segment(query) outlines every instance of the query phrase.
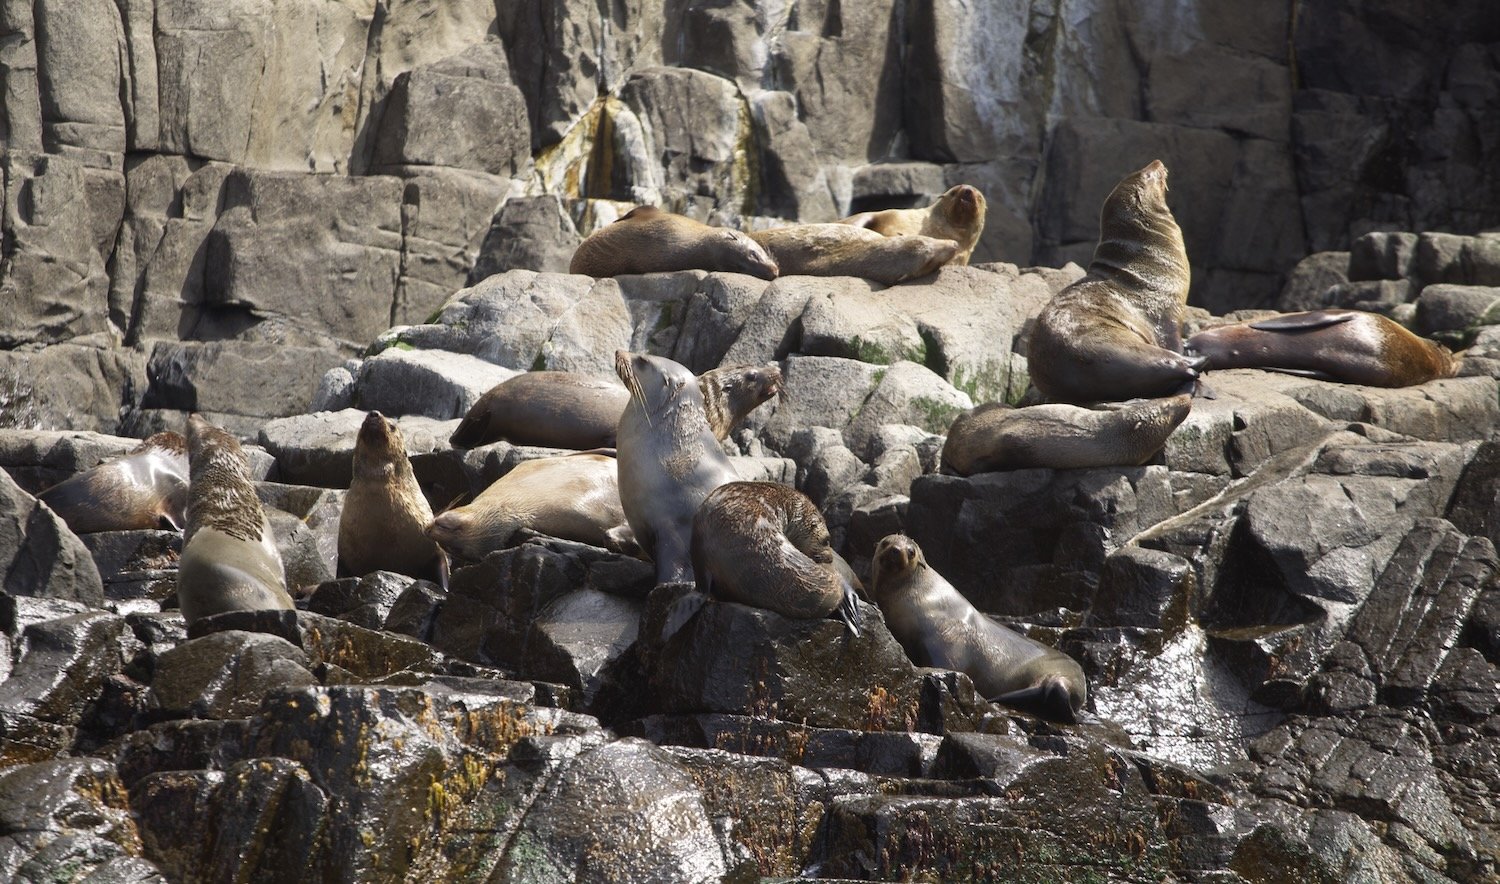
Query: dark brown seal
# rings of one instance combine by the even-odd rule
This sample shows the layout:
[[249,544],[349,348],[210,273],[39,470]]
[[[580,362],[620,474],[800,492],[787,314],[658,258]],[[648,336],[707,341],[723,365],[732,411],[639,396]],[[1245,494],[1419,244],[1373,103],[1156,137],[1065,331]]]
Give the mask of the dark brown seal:
[[776,261],[783,275],[844,276],[859,277],[890,285],[929,274],[953,260],[959,249],[957,242],[920,235],[885,237],[871,230],[840,223],[825,223],[789,226],[753,232],[752,238],[766,248]]
[[579,245],[570,263],[569,272],[596,277],[688,270],[742,273],[770,280],[778,276],[778,267],[774,259],[748,236],[736,230],[709,226],[681,215],[666,212],[650,205],[634,209],[617,221],[594,232]]
[[683,366],[667,358],[616,351],[616,371],[633,396],[621,418],[617,436],[619,492],[624,513],[638,543],[656,564],[658,583],[688,581],[692,574],[690,550],[693,520],[704,499],[718,486],[739,479],[708,423],[697,379]]
[[440,513],[426,529],[426,535],[454,553],[475,561],[511,543],[517,531],[524,529],[632,554],[638,549],[626,520],[620,500],[615,457],[585,453],[558,457],[541,458],[522,462],[489,486],[469,504]]
[[125,455],[80,473],[43,491],[38,497],[63,519],[72,531],[79,534],[108,531],[164,528],[179,530],[184,526],[189,476],[186,438],[174,431],[154,434]]
[[711,429],[717,439],[723,441],[750,412],[774,396],[786,396],[781,368],[772,362],[761,365],[737,365],[712,370],[699,376],[699,389],[704,401],[705,412]]
[[890,630],[915,664],[959,671],[971,676],[977,691],[986,698],[1055,721],[1074,723],[1086,699],[1086,683],[1080,664],[1059,651],[1000,625],[973,607],[963,595],[927,564],[919,546],[908,537],[893,533],[877,543],[872,569],[872,592]]
[[1030,342],[1028,358],[1033,383],[1050,401],[1076,403],[1159,397],[1177,393],[1196,380],[1203,360],[1182,355],[1181,320],[1190,282],[1190,270],[1181,232],[1166,203],[1167,170],[1159,160],[1124,178],[1107,197],[1101,212],[1101,236],[1086,276],[1058,293],[1040,312]]
[[967,266],[984,227],[987,205],[984,195],[974,186],[958,185],[948,190],[929,206],[923,208],[897,209],[860,213],[844,219],[840,222],[865,228],[886,236],[921,235],[938,239],[954,240],[959,246],[950,264]]
[[1321,310],[1278,316],[1252,322],[1221,326],[1202,331],[1188,339],[1187,350],[1207,358],[1207,369],[1261,368],[1339,382],[1384,387],[1406,387],[1456,375],[1462,360],[1444,346],[1418,336],[1387,317],[1362,311],[1346,310]]
[[432,510],[414,475],[399,428],[377,410],[369,412],[361,427],[353,454],[352,481],[343,503],[338,534],[339,569],[355,577],[381,570],[434,580],[446,589],[448,573],[446,557],[424,530],[433,518]]
[[178,573],[178,597],[181,611],[189,626],[202,617],[233,611],[294,608],[286,588],[284,569],[270,524],[260,503],[247,462],[237,440],[195,413],[188,420],[190,479],[186,517],[187,524]]
[[616,382],[563,371],[532,371],[511,378],[490,389],[475,402],[449,440],[453,446],[467,448],[504,440],[514,444],[582,450],[614,446],[616,426],[629,398],[628,390]]
[[962,476],[991,471],[1032,468],[1059,469],[1141,465],[1161,450],[1170,434],[1189,414],[1193,397],[1185,393],[1173,397],[1125,402],[1118,407],[1094,410],[1066,404],[1049,404],[1014,409],[998,403],[987,403],[959,416],[950,427],[942,453],[943,471]]
[[858,635],[856,593],[837,569],[826,523],[813,502],[796,490],[773,482],[737,482],[723,484],[707,496],[694,518],[691,551],[693,570],[698,590],[717,598],[769,610],[799,620],[825,618],[836,612],[853,634]]

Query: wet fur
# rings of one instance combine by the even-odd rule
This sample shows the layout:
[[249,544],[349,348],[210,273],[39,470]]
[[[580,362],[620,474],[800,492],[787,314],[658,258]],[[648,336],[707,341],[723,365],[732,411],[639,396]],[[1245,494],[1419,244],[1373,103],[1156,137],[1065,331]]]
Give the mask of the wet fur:
[[189,478],[187,444],[184,437],[174,432],[164,432],[152,436],[125,455],[80,473],[42,492],[37,497],[61,517],[75,533],[166,528],[179,530],[184,526]]
[[950,264],[964,266],[968,264],[984,227],[987,210],[986,200],[978,189],[968,185],[958,185],[949,189],[929,206],[923,208],[897,209],[860,213],[843,219],[840,223],[866,228],[887,237],[917,235],[956,241],[958,249]]
[[672,214],[653,207],[638,207],[617,221],[594,232],[580,244],[572,258],[569,272],[598,278],[627,274],[696,270],[743,273],[765,279],[774,279],[778,274],[777,264],[764,249],[743,233],[727,228],[711,227],[681,215]]
[[1061,403],[1014,409],[997,403],[984,404],[958,417],[950,427],[942,454],[943,472],[963,476],[989,471],[1032,468],[1082,468],[1141,465],[1160,452],[1170,434],[1190,413],[1192,396],[1182,394],[1172,397],[1131,402],[1114,409],[1093,410]]
[[889,285],[930,274],[953,259],[959,249],[956,242],[923,236],[885,237],[873,231],[842,223],[827,223],[790,226],[754,232],[750,235],[775,258],[783,275],[836,276],[860,277]]

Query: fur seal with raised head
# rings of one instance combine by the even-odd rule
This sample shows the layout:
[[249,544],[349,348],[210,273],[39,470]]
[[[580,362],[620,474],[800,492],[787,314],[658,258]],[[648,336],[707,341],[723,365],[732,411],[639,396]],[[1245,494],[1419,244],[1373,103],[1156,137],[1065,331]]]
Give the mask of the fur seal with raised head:
[[446,549],[473,561],[509,544],[517,530],[523,529],[631,554],[638,550],[621,505],[615,458],[604,455],[585,453],[536,459],[520,463],[485,489],[469,504],[448,510],[431,519],[424,532]]
[[658,583],[691,581],[691,543],[693,520],[702,502],[716,487],[739,479],[709,425],[696,378],[685,367],[669,359],[620,350],[616,354],[616,371],[632,395],[621,418],[617,435],[619,492],[625,515],[639,545],[655,561]]
[[1049,400],[1074,404],[1172,395],[1195,383],[1205,359],[1182,355],[1181,321],[1190,282],[1190,270],[1181,232],[1166,202],[1168,169],[1158,160],[1123,178],[1106,199],[1101,212],[1101,235],[1086,276],[1059,292],[1041,310],[1030,340],[1028,361],[1033,383]]
[[963,476],[990,471],[1033,468],[1061,469],[1143,465],[1162,449],[1169,435],[1189,414],[1193,397],[1185,393],[1170,397],[1126,402],[1114,408],[1094,410],[1063,403],[1014,408],[998,403],[986,403],[959,416],[950,427],[942,453],[943,472]]
[[756,408],[773,397],[786,397],[781,368],[773,362],[760,365],[736,365],[711,370],[699,376],[699,386],[710,428],[717,440],[724,441],[737,425]]
[[1078,712],[1086,701],[1086,682],[1080,665],[1068,655],[1007,628],[987,617],[927,564],[918,544],[904,535],[892,534],[878,542],[872,566],[872,593],[891,632],[915,664],[967,673],[983,697],[1053,721],[1076,724]]
[[1187,341],[1187,350],[1208,359],[1207,369],[1260,368],[1338,382],[1384,387],[1404,387],[1456,376],[1462,358],[1442,345],[1418,336],[1386,316],[1362,311],[1329,309],[1276,316],[1251,322],[1220,326],[1200,331]]
[[859,213],[843,219],[840,223],[866,228],[885,236],[919,235],[955,241],[958,245],[957,253],[949,263],[960,266],[967,266],[984,227],[987,205],[983,195],[975,186],[957,185],[947,190],[929,206],[922,208],[885,210]]
[[81,534],[107,531],[167,528],[178,531],[184,526],[189,477],[187,440],[180,434],[170,431],[155,434],[124,455],[80,473],[41,492],[37,497],[62,518],[74,533]]
[[432,511],[414,475],[400,429],[378,411],[369,411],[356,438],[350,487],[344,499],[338,534],[339,569],[355,577],[382,570],[433,580],[446,589],[448,574],[446,555],[423,531],[433,518]]
[[692,270],[741,273],[769,280],[779,275],[777,263],[762,246],[740,231],[706,225],[692,219],[650,206],[642,206],[634,209],[618,220],[594,232],[579,245],[571,259],[569,272],[599,278],[619,275]]
[[753,232],[749,235],[774,257],[782,275],[840,276],[860,277],[888,285],[927,275],[953,260],[959,249],[957,242],[920,235],[887,237],[863,228],[841,223],[823,223],[788,226]]
[[181,611],[190,628],[199,618],[232,611],[288,609],[295,607],[286,587],[282,560],[268,519],[259,501],[248,464],[237,440],[196,413],[189,418],[187,432],[190,472],[184,543],[178,567],[178,598]]
[[714,597],[772,611],[791,618],[821,619],[837,612],[851,633],[858,635],[856,592],[837,569],[826,523],[813,501],[794,489],[776,483],[736,481],[721,485],[706,497],[693,519],[691,559],[698,591]]

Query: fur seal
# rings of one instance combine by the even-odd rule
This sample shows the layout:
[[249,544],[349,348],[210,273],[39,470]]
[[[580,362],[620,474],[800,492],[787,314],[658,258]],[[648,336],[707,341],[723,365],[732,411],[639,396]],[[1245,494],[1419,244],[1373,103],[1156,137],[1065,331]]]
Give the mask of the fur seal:
[[1187,350],[1207,358],[1208,369],[1261,368],[1338,382],[1384,387],[1404,387],[1455,376],[1462,360],[1445,346],[1420,337],[1385,316],[1364,311],[1331,309],[1282,315],[1246,323],[1214,327],[1195,334],[1187,342]]
[[739,479],[710,428],[696,379],[685,367],[669,359],[617,350],[616,371],[632,395],[622,416],[617,435],[619,492],[625,516],[640,546],[655,561],[658,583],[688,581],[692,574],[690,549],[693,521],[701,503],[716,487]]
[[442,512],[426,526],[425,535],[451,551],[473,561],[508,545],[517,530],[524,529],[632,554],[637,548],[621,505],[615,457],[585,453],[523,461],[480,493],[471,503]]
[[270,522],[260,504],[246,459],[236,439],[195,413],[189,418],[187,430],[190,476],[184,543],[178,570],[178,597],[181,611],[189,626],[202,617],[233,611],[294,608],[286,588],[284,570]]
[[184,526],[189,477],[187,440],[177,432],[161,432],[148,438],[125,455],[82,472],[41,492],[37,497],[65,521],[73,532],[80,534],[108,531],[165,528],[180,530]]
[[717,440],[723,441],[750,412],[774,396],[786,397],[781,368],[773,362],[760,365],[738,365],[714,369],[699,376],[699,387],[710,428]]
[[745,234],[728,228],[712,227],[681,215],[666,212],[651,206],[642,206],[634,209],[618,220],[594,232],[579,245],[571,259],[569,272],[599,278],[619,275],[692,270],[741,273],[769,280],[778,276],[778,264],[764,249]]
[[1182,355],[1181,320],[1190,282],[1190,271],[1182,235],[1166,203],[1167,168],[1158,160],[1120,180],[1101,208],[1101,235],[1086,276],[1058,293],[1042,309],[1031,337],[1028,358],[1033,383],[1049,400],[1072,403],[1150,398],[1174,394],[1196,380],[1205,360]]
[[446,557],[436,544],[423,533],[433,518],[432,511],[414,475],[398,426],[378,411],[369,411],[356,438],[350,487],[344,499],[338,531],[338,558],[341,571],[358,577],[380,569],[436,581],[446,590],[448,573]]
[[1076,724],[1078,711],[1086,701],[1086,682],[1080,665],[1066,654],[1007,628],[987,617],[927,564],[919,546],[908,537],[892,533],[877,543],[872,569],[873,594],[889,629],[916,665],[956,670],[969,675],[981,695],[992,700],[1050,720]]
[[847,276],[860,277],[888,285],[927,275],[953,260],[959,249],[957,242],[920,235],[885,237],[872,230],[840,223],[824,223],[788,226],[754,232],[749,235],[775,258],[782,275]]
[[943,472],[963,476],[981,472],[1031,468],[1059,469],[1141,465],[1161,450],[1172,431],[1188,416],[1193,398],[1185,393],[1171,397],[1127,402],[1116,408],[1094,410],[1066,404],[1050,404],[1014,409],[999,403],[986,403],[959,416],[950,427],[942,453]]
[[719,486],[706,497],[693,519],[691,560],[698,591],[728,601],[763,608],[791,618],[821,619],[837,612],[851,633],[858,636],[856,592],[837,570],[826,523],[813,502],[797,490],[776,483],[736,481]]
[[843,219],[840,223],[866,228],[885,236],[919,235],[958,242],[958,251],[949,263],[966,267],[983,230],[987,209],[986,199],[978,189],[969,185],[958,185],[949,189],[927,208],[897,209],[859,213]]

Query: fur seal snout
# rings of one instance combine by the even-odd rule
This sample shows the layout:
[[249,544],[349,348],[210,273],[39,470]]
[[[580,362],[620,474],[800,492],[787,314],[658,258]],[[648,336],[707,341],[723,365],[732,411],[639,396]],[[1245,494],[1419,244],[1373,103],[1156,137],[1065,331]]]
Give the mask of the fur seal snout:
[[928,565],[919,546],[910,538],[894,533],[877,543],[872,569],[872,592],[891,632],[917,665],[957,670],[968,675],[985,698],[1055,721],[1073,724],[1086,700],[1086,682],[1080,665],[1064,653],[1006,628],[973,607],[963,595]]
[[740,231],[706,225],[692,219],[648,206],[641,206],[634,209],[618,220],[594,232],[578,246],[571,260],[569,272],[596,277],[688,270],[698,270],[742,273],[768,280],[778,276],[778,265],[762,246]]
[[1033,468],[1059,469],[1141,465],[1159,452],[1174,429],[1184,421],[1191,409],[1192,397],[1185,393],[1173,397],[1125,402],[1118,407],[1096,410],[1061,403],[1015,408],[989,402],[959,416],[950,427],[942,453],[942,466],[945,473],[965,476],[988,471]]
[[446,588],[448,573],[446,558],[436,544],[422,532],[432,518],[432,511],[414,475],[399,428],[377,410],[368,413],[356,438],[351,484],[344,501],[339,525],[338,548],[340,569],[358,577],[380,569],[433,580]]
[[165,528],[179,530],[184,526],[189,477],[187,441],[175,431],[154,434],[125,455],[87,470],[41,492],[37,497],[63,519],[72,531],[79,534],[108,531]]

